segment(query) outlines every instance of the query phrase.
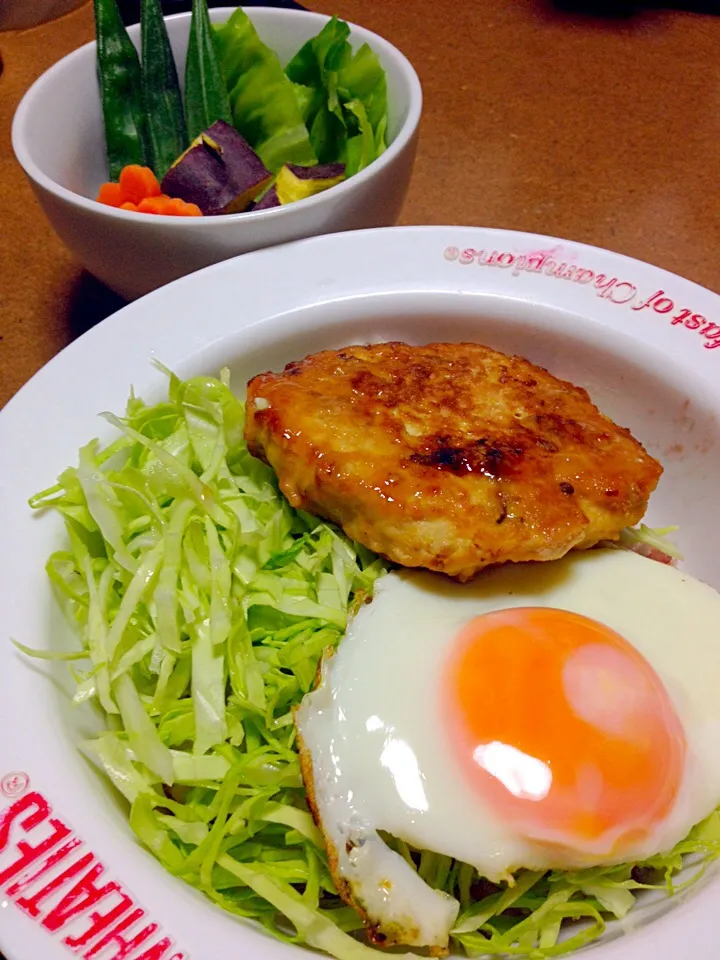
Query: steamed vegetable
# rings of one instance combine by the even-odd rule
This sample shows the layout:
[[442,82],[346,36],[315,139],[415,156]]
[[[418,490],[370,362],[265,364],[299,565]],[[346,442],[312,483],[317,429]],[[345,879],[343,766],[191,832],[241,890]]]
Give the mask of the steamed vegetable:
[[[347,24],[333,17],[318,35],[306,43],[284,69],[276,53],[263,42],[245,11],[239,7],[225,24],[212,27],[206,0],[193,0],[185,68],[185,88],[182,94],[159,0],[143,0],[141,11],[142,65],[122,23],[115,0],[95,0],[98,65],[105,123],[110,180],[98,192],[98,201],[127,210],[178,215],[221,214],[284,205],[327,189],[373,162],[385,148],[387,101],[385,74],[376,55],[366,44],[353,53]],[[147,166],[164,186],[143,197],[129,196],[117,181],[122,171]],[[342,173],[322,174],[323,168],[336,168]],[[169,204],[170,197],[184,203]]]
[[347,112],[354,117],[357,124],[357,133],[348,139],[347,148],[347,165],[348,175],[353,175],[366,167],[376,159],[385,148],[383,142],[382,149],[378,150],[375,133],[368,119],[364,104],[358,100],[347,102],[346,107]]
[[202,212],[197,205],[185,201],[181,199],[162,194],[162,195],[143,199],[136,205],[129,203],[124,203],[121,208],[134,212],[166,216],[195,217],[202,216]]
[[97,48],[97,69],[104,124],[108,166],[111,179],[117,178],[124,167],[130,164],[145,164],[147,155],[146,140],[146,121],[141,88],[141,70],[138,55],[124,25],[115,0],[94,0]]
[[151,169],[137,164],[125,166],[120,172],[118,182],[107,182],[100,187],[97,197],[98,201],[107,205],[119,207],[126,203],[137,204],[145,198],[159,196],[161,192],[160,184]]
[[124,201],[128,201],[136,204],[146,198],[161,195],[160,185],[153,171],[147,167],[135,165],[129,165],[120,172],[119,185],[121,189]]
[[328,189],[342,181],[345,175],[345,168],[343,164],[335,164],[317,165],[313,167],[302,167],[292,164],[286,164],[280,171],[276,180],[275,188],[280,203],[285,204],[306,198]]
[[280,206],[281,204],[275,185],[273,185],[252,207],[253,210],[259,210],[268,209]]
[[[76,702],[95,701],[108,717],[107,731],[82,747],[127,799],[131,828],[164,867],[231,913],[257,921],[280,939],[316,947],[341,960],[370,960],[383,955],[352,937],[363,925],[335,893],[321,837],[306,807],[291,712],[311,687],[322,651],[339,643],[350,611],[368,596],[385,566],[326,522],[289,508],[270,469],[250,455],[243,439],[244,411],[224,375],[181,381],[171,375],[167,397],[152,407],[132,395],[124,419],[105,415],[119,432],[108,448],[91,441],[53,487],[32,498],[31,507],[55,509],[64,517],[68,542],[48,560],[47,571],[61,603],[82,640],[81,652],[35,655],[88,664],[78,675]],[[714,812],[671,851],[641,863],[573,871],[517,872],[511,884],[489,885],[470,865],[387,838],[430,885],[459,899],[461,910],[452,934],[452,947],[473,956],[529,957],[538,960],[564,955],[600,937],[610,919],[624,917],[645,889],[676,893],[694,881],[720,853],[720,812]],[[668,551],[657,531],[628,531]]]
[[292,83],[285,74],[277,55],[261,41],[253,24],[243,9],[238,7],[226,23],[217,27],[215,33],[222,71],[226,80],[234,125],[256,151],[266,166],[274,173],[286,162],[313,166],[317,161]]
[[314,149],[321,163],[345,162],[347,150],[347,126],[338,91],[338,71],[352,54],[348,39],[350,32],[349,25],[333,17],[318,35],[307,42],[289,63],[285,71],[292,81],[311,92],[311,98],[306,109],[306,121]]
[[211,215],[243,211],[270,183],[272,176],[244,138],[232,127],[220,119],[199,136],[168,172],[162,182],[162,188],[167,194],[197,205],[204,214]]
[[160,215],[183,216],[201,216],[203,212],[196,206],[181,199],[173,198],[162,194],[161,187],[151,169],[137,165],[130,165],[122,169],[118,182],[108,182],[101,186],[96,199],[101,203],[128,211]]
[[97,201],[106,205],[118,208],[125,202],[122,189],[119,183],[113,182],[105,182],[99,189],[96,199]]
[[158,177],[162,178],[166,172],[188,144],[182,98],[175,61],[167,33],[160,0],[142,0],[141,14],[142,68],[143,103],[147,122],[148,152],[150,164]]
[[[346,175],[351,176],[375,160],[385,151],[388,119],[387,90],[387,78],[377,56],[368,45],[364,43],[339,75],[340,95],[345,98],[345,110],[355,118],[357,132],[348,139],[347,169]],[[349,118],[348,122],[349,130],[355,126]]]
[[[286,67],[287,74],[302,92],[300,96],[306,104],[306,122],[310,130],[311,141],[321,163],[346,162],[346,176],[351,176],[379,157],[386,148],[387,114],[387,79],[377,56],[366,43],[354,53],[348,39],[349,26],[333,17],[316,37],[307,42]],[[309,100],[307,90],[313,92]]]
[[190,31],[185,70],[185,108],[188,136],[193,140],[218,120],[233,123],[224,79],[221,71],[214,40],[214,32],[210,21],[206,0],[193,0]]

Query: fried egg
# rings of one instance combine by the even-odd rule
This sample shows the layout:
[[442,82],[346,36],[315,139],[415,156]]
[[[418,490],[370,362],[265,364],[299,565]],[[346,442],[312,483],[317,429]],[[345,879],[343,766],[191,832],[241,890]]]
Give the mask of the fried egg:
[[324,834],[337,888],[363,915],[373,936],[384,943],[443,949],[460,907],[452,897],[431,889],[411,866],[382,840],[383,831],[413,847],[466,861],[492,882],[507,880],[516,869],[566,869],[637,861],[669,850],[720,802],[720,594],[683,572],[629,552],[609,549],[575,553],[553,563],[510,565],[490,570],[472,584],[460,584],[424,571],[390,573],[377,583],[375,599],[356,614],[336,654],[325,660],[317,688],[305,697],[295,716],[310,804]]

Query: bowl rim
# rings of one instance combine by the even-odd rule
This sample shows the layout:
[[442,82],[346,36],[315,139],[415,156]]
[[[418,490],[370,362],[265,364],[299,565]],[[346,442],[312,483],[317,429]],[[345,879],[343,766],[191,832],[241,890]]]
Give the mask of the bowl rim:
[[[409,93],[408,115],[395,137],[381,156],[351,178],[326,191],[280,207],[208,217],[177,217],[165,215],[148,216],[137,212],[117,209],[72,191],[44,173],[33,158],[26,141],[25,128],[29,114],[46,86],[53,84],[71,61],[80,60],[96,50],[96,41],[92,40],[67,54],[42,73],[24,94],[14,113],[11,130],[11,142],[16,159],[29,179],[48,192],[69,204],[92,213],[102,209],[101,214],[120,221],[140,223],[187,224],[189,229],[208,228],[208,223],[227,224],[226,230],[239,221],[251,223],[261,218],[268,221],[291,215],[301,203],[304,210],[329,202],[328,195],[335,197],[352,189],[354,184],[368,181],[390,163],[410,142],[419,127],[423,103],[422,87],[416,70],[402,51],[385,38],[358,24],[346,20],[353,36],[370,45],[376,52],[381,48],[388,57],[397,61],[408,83]],[[288,21],[311,17],[319,24],[326,24],[332,16],[314,11],[268,6],[246,7],[247,15],[253,20],[255,14],[270,13]],[[210,8],[212,22],[224,22],[238,7],[232,6]],[[164,16],[165,22],[190,21],[190,11]],[[140,23],[128,26],[130,37],[139,35]]]

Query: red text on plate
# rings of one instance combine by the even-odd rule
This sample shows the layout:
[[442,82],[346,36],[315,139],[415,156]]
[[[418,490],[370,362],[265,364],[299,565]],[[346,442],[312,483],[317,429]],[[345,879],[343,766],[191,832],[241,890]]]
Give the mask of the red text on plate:
[[163,936],[158,923],[147,920],[146,912],[120,883],[107,877],[105,867],[96,856],[63,820],[56,816],[46,798],[39,792],[32,790],[0,812],[0,888],[24,913],[84,960],[190,960],[185,953],[177,952],[170,937]]
[[635,284],[581,265],[560,260],[564,248],[558,247],[548,250],[536,250],[525,252],[476,249],[447,246],[442,254],[446,260],[465,266],[476,265],[506,270],[513,277],[529,274],[539,274],[569,283],[581,285],[598,297],[616,305],[625,306],[634,312],[649,311],[646,315],[655,314],[666,317],[668,322],[675,328],[695,332],[699,345],[708,350],[720,349],[720,322],[714,322],[692,308],[680,305],[661,288],[648,296],[642,296]]

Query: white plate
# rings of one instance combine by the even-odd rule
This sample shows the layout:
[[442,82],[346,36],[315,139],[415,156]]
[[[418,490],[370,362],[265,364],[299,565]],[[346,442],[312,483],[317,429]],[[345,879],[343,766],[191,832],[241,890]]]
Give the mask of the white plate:
[[[45,581],[44,560],[63,538],[59,518],[32,516],[26,498],[51,484],[85,441],[111,429],[95,415],[102,410],[123,411],[130,384],[149,400],[160,395],[164,380],[149,363],[154,356],[184,376],[231,366],[237,388],[252,374],[322,348],[376,340],[475,340],[523,355],[588,388],[602,409],[637,434],[667,468],[648,514],[652,523],[679,523],[687,570],[720,588],[716,548],[720,535],[717,483],[720,473],[720,298],[705,289],[646,264],[583,245],[516,233],[466,228],[434,227],[372,231],[330,236],[247,255],[184,278],[125,308],[72,344],[31,380],[0,414],[0,588],[0,948],[9,960],[57,960],[68,955],[68,938],[79,938],[124,901],[146,911],[125,936],[157,923],[144,943],[123,954],[126,960],[212,960],[239,957],[291,960],[300,953],[215,908],[195,891],[169,876],[133,839],[121,803],[77,753],[75,744],[98,724],[91,710],[70,710],[65,693],[71,687],[65,668],[30,664],[14,651],[7,638],[46,648],[71,644]],[[716,907],[720,877],[712,875],[687,898],[641,908],[594,949],[598,960],[674,960],[679,956],[717,960]],[[33,904],[33,893],[47,885],[49,873],[18,893],[8,872],[11,864],[64,833],[79,844],[65,864],[92,857],[77,879],[99,864],[95,887],[111,884],[94,904],[78,900],[76,915],[53,925],[52,911],[71,884]],[[93,952],[102,937],[98,934],[75,954],[105,960],[119,956],[119,942]]]

